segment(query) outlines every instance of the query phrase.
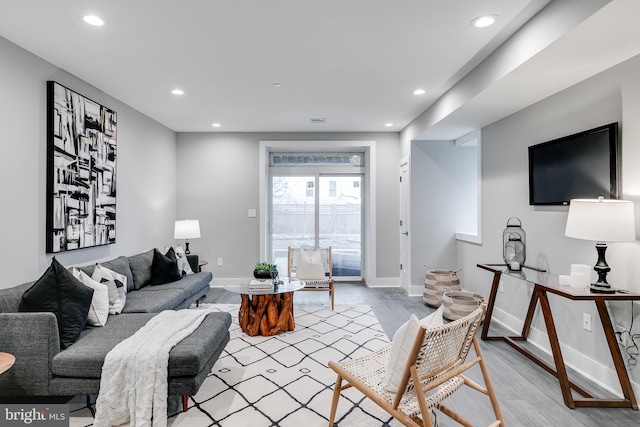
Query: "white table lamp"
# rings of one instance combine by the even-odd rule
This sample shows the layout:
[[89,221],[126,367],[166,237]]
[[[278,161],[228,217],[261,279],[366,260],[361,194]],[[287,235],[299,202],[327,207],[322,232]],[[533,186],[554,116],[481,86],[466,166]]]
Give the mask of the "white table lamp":
[[572,199],[570,204],[565,233],[566,236],[585,240],[596,241],[596,248],[599,259],[593,269],[598,273],[598,281],[591,286],[591,292],[606,293],[615,293],[614,289],[607,283],[606,276],[611,269],[606,263],[605,256],[608,241],[632,241],[636,240],[634,206],[633,201],[615,200],[606,200],[601,196],[597,199]]
[[189,239],[197,238],[201,237],[200,231],[199,220],[181,220],[175,221],[174,234],[174,239],[186,239],[185,244],[185,254],[190,254],[189,245]]

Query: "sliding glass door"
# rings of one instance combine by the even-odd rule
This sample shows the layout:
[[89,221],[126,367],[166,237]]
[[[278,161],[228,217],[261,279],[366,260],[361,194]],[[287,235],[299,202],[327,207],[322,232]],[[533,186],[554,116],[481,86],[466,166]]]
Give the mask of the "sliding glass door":
[[279,271],[287,272],[287,247],[332,247],[334,277],[355,280],[361,279],[362,259],[362,174],[335,174],[315,173],[302,175],[286,174],[271,174],[270,236],[271,258],[278,266]]

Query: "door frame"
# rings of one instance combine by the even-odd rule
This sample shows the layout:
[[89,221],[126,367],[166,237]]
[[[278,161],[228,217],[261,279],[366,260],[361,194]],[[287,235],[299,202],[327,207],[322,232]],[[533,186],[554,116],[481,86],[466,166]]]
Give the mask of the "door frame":
[[[403,289],[409,290],[411,286],[411,237],[410,229],[411,221],[410,208],[411,204],[410,189],[411,189],[410,182],[411,168],[410,155],[399,160],[399,171],[400,181],[399,185],[400,195],[400,205],[399,207],[401,224],[399,224],[400,240],[399,267],[400,265],[400,284]],[[404,176],[402,171],[405,164],[407,168],[407,172]],[[403,240],[402,232],[407,232],[406,240]],[[403,256],[406,258],[404,261]]]

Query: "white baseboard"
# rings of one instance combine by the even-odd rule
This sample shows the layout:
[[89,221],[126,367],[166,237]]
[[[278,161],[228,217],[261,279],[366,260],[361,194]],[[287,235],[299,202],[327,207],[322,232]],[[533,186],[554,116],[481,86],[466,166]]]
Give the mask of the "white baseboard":
[[371,288],[384,287],[400,287],[400,281],[399,277],[395,278],[375,278],[372,280],[368,279],[366,280],[367,286]]
[[[567,366],[573,369],[585,378],[590,380],[620,398],[623,398],[618,378],[611,361],[611,366],[601,364],[601,363],[586,356],[573,348],[561,343],[560,345],[564,361]],[[517,335],[522,331],[523,321],[498,308],[494,308],[492,320]],[[536,328],[532,328],[529,334],[528,342],[551,357],[551,351],[548,336],[545,331],[540,330]],[[634,391],[640,390],[640,384],[631,380]]]
[[419,286],[414,285],[410,285],[408,289],[407,290],[408,296],[423,296],[424,294],[424,285],[417,285]]

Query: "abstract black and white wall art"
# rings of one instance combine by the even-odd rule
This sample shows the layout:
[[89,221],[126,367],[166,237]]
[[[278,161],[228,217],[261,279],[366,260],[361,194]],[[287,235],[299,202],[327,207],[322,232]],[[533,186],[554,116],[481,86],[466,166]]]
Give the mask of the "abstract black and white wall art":
[[47,181],[46,246],[47,254],[115,243],[116,237],[116,195],[117,117],[116,112],[55,82],[49,80],[47,88],[47,142],[48,152]]

